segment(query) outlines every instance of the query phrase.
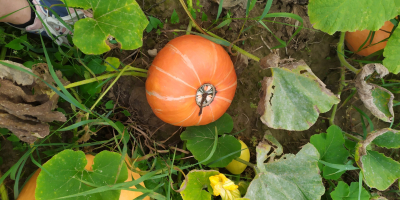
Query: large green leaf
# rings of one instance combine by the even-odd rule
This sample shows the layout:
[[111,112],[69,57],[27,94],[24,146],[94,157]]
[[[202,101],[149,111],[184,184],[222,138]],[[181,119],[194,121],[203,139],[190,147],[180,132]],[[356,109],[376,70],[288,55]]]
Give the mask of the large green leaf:
[[[329,163],[336,164],[345,164],[349,155],[348,150],[344,147],[345,141],[343,136],[342,131],[338,126],[334,125],[327,128],[327,133],[323,133],[314,135],[310,138],[310,143],[314,145],[320,154],[320,159]],[[336,180],[346,171],[338,172],[339,170],[327,166],[323,166],[320,163],[320,169],[322,169],[324,178],[327,179],[332,179]]]
[[376,139],[372,142],[378,146],[388,148],[400,148],[400,131],[395,130],[391,130],[375,138]]
[[245,197],[249,199],[278,200],[298,199],[299,200],[319,200],[326,190],[323,185],[321,176],[319,174],[318,164],[319,154],[316,148],[311,144],[306,144],[299,152],[296,156],[291,154],[287,154],[282,158],[274,162],[265,164],[265,170],[261,170],[254,180],[251,182]]
[[[42,171],[37,178],[37,184],[35,196],[37,200],[46,200],[59,198],[87,191],[95,188],[81,181],[85,181],[97,186],[97,187],[111,185],[124,182],[128,177],[127,167],[124,162],[119,173],[118,171],[121,158],[120,154],[107,151],[103,151],[94,157],[94,163],[92,167],[93,171],[87,171],[85,168],[87,162],[85,155],[82,151],[64,150],[54,156],[42,166],[47,171]],[[85,196],[66,198],[68,200],[118,200],[121,191],[115,190],[110,190]],[[118,172],[119,175],[117,179]]]
[[134,0],[120,0],[116,1],[102,0],[62,0],[70,7],[79,7],[85,9],[93,8],[93,18],[88,18],[82,19],[75,23],[73,42],[86,54],[101,54],[110,50],[110,48],[106,43],[106,41],[110,35],[114,37],[121,44],[121,48],[125,50],[132,50],[142,46],[142,39],[143,31],[149,22],[137,2]]
[[[225,114],[215,122],[206,125],[200,126],[196,126],[188,127],[181,135],[181,140],[187,140],[187,147],[198,161],[202,161],[206,159],[212,152],[212,148],[214,144],[215,138],[215,127],[217,127],[218,134],[228,133],[232,131],[233,127],[233,119],[227,114]],[[212,157],[202,164],[207,164],[225,156],[227,157],[221,160],[210,165],[210,167],[224,167],[228,165],[233,159],[239,157],[240,155],[241,144],[236,138],[230,135],[225,135],[218,138],[217,147]],[[228,156],[227,155],[236,151],[239,151],[233,155]]]
[[396,28],[393,33],[389,39],[385,48],[383,54],[385,58],[383,61],[383,65],[392,73],[397,74],[400,72],[400,67],[399,56],[398,52],[400,51],[400,28]]
[[388,74],[389,74],[388,70],[381,64],[375,63],[371,63],[373,64],[368,64],[363,67],[361,72],[357,74],[355,85],[360,98],[364,104],[366,108],[370,110],[373,115],[386,122],[392,122],[394,116],[393,107],[393,103],[394,95],[388,90],[380,86],[370,83],[365,82],[365,78],[372,74],[376,71],[379,75],[380,78],[382,78]]
[[323,113],[329,111],[333,105],[339,103],[339,98],[333,94],[330,90],[326,89],[325,84],[316,77],[304,61],[302,61],[271,68],[273,73],[273,77],[264,77],[263,84],[263,94],[258,106],[258,113],[261,114],[261,121],[268,126],[275,129],[282,129],[300,131],[309,129],[316,121],[320,113]]
[[[358,200],[359,192],[359,183],[357,182],[352,182],[350,186],[350,187],[344,182],[340,180],[337,186],[334,191],[330,194],[333,200]],[[360,199],[363,200],[367,200],[370,198],[370,194],[364,189],[366,188],[361,188],[361,194]]]
[[[400,178],[400,163],[397,162],[381,153],[371,150],[367,150],[367,147],[378,137],[384,135],[385,140],[389,140],[388,136],[395,136],[393,135],[386,135],[386,133],[395,131],[391,129],[385,128],[369,133],[365,140],[361,141],[357,144],[356,149],[355,159],[358,165],[362,171],[364,176],[364,180],[367,185],[382,191],[385,190],[399,178]],[[391,139],[397,139],[395,137]]]
[[211,170],[205,171],[207,170],[194,170],[190,171],[186,178],[188,179],[188,181],[186,187],[181,193],[183,200],[211,200],[211,198],[213,191],[212,187],[210,186],[210,182],[209,177],[212,176],[217,175],[220,173],[217,171]]
[[344,32],[349,31],[363,30],[365,29],[375,31],[382,27],[385,22],[395,17],[399,11],[399,7],[394,3],[398,0],[321,0],[310,0],[308,6],[310,21],[313,25],[314,28],[319,29],[330,34],[340,31]]

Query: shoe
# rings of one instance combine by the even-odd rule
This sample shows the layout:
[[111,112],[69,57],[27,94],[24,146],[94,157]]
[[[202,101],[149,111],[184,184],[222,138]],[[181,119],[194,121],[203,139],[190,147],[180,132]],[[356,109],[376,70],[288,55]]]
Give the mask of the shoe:
[[[59,45],[64,44],[68,44],[67,34],[72,35],[72,32],[58,19],[55,16],[48,8],[49,8],[61,18],[66,24],[73,25],[77,21],[85,17],[83,10],[63,7],[52,5],[59,4],[65,4],[59,0],[31,0],[32,3],[36,12],[35,18],[33,24],[23,28],[16,27],[10,24],[9,25],[24,31],[32,33],[40,34],[47,37],[51,38],[53,35],[53,41]],[[43,22],[39,19],[42,18]]]

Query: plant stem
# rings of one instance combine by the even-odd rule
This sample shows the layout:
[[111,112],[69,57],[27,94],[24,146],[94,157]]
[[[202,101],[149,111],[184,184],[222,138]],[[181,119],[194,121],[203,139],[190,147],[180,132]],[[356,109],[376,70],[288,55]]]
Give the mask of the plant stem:
[[0,53],[0,60],[4,60],[6,56],[7,48],[8,47],[3,46]]
[[344,51],[344,46],[345,32],[341,32],[340,40],[337,47],[338,57],[342,65],[344,66],[351,71],[356,74],[361,70],[357,69],[347,62],[345,58]]
[[[232,48],[233,49],[242,54],[258,62],[260,61],[260,57],[259,59],[258,57],[251,54],[235,45],[233,45]],[[206,31],[207,33],[213,37],[217,38],[218,39],[226,41],[222,38],[208,31]],[[194,24],[192,25],[194,25],[196,29],[200,31],[200,30],[204,31],[206,30],[202,30],[204,29],[198,27]],[[228,40],[227,42],[229,42]]]
[[348,103],[349,100],[356,94],[357,90],[355,89],[343,102],[341,106],[340,105],[339,109]]
[[361,141],[362,140],[348,133],[344,132],[345,136],[354,140],[357,142]]
[[333,182],[332,180],[327,180],[329,184],[332,188],[335,188],[336,186]]
[[[9,200],[7,191],[5,187],[4,180],[2,184],[1,182],[0,189],[0,195],[2,200]],[[0,171],[0,177],[2,177],[2,173]]]
[[190,21],[187,28],[186,35],[190,35],[190,33],[192,29],[192,21]]
[[[72,92],[74,96],[79,103],[82,103],[82,101],[79,96],[78,94],[74,88],[70,88],[70,89]],[[66,81],[67,81],[69,80],[65,77],[62,78]],[[71,105],[73,105],[72,103]]]
[[[184,161],[183,162],[182,158],[185,157],[185,153],[182,152],[181,154],[179,166],[182,166]],[[178,183],[177,181],[178,185],[181,181],[182,177],[182,173],[178,173]],[[182,149],[185,150],[186,150],[186,139],[183,144],[183,145]]]
[[124,73],[129,67],[130,66],[125,66],[121,71],[120,73],[117,73],[117,77],[114,80],[109,86],[100,96],[93,105],[90,109],[91,110],[93,110],[95,107],[100,101],[108,92],[112,87]]
[[[86,79],[81,81],[76,82],[69,84],[66,86],[65,87],[66,89],[76,87],[78,86],[87,84],[98,81],[98,80],[102,80],[107,79],[111,77],[115,77],[119,75],[121,73],[110,73],[112,74],[107,74],[99,76],[95,78]],[[143,77],[147,77],[147,74],[142,73],[138,72],[124,72],[120,75],[125,76],[129,75],[134,76]],[[59,89],[58,87],[57,89]]]
[[[193,25],[197,27],[197,23],[191,14],[183,0],[179,0],[182,6],[187,14],[191,20],[193,24]],[[202,30],[198,30],[201,32],[206,35],[208,34],[203,30],[201,29]]]
[[244,164],[253,168],[257,167],[256,166],[255,164],[248,162],[240,158],[236,158],[233,160],[235,160]]
[[[192,21],[189,21],[189,23],[187,29],[186,35],[190,35],[190,33],[192,29],[192,23],[193,25]],[[192,0],[188,0],[187,2],[188,4],[188,8],[191,9],[193,8],[193,4]]]
[[[345,70],[342,66],[340,71],[341,76],[340,81],[339,90],[337,95],[340,97],[341,93],[342,93],[343,89],[345,86]],[[335,104],[332,111],[331,118],[330,116],[329,122],[331,126],[334,125],[334,121],[336,112],[337,110],[338,104]]]

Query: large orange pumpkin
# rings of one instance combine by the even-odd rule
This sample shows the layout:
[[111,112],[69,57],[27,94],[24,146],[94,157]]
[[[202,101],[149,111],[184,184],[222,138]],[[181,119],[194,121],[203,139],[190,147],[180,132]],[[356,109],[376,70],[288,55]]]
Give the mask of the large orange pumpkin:
[[204,125],[214,121],[221,117],[226,111],[230,105],[234,96],[237,84],[237,78],[233,64],[228,54],[221,46],[210,41],[202,37],[193,35],[185,35],[171,40],[158,54],[154,60],[148,72],[148,77],[146,83],[146,94],[148,102],[156,116],[165,122],[179,126],[185,126]]
[[[375,52],[385,48],[387,41],[379,43],[377,43],[389,37],[392,30],[394,26],[390,21],[387,21],[381,29],[375,32],[375,34],[372,43],[369,41],[364,45],[361,51],[357,52],[357,51],[362,44],[366,41],[370,32],[369,30],[358,31],[352,32],[347,32],[345,38],[346,42],[346,46],[352,51],[359,55],[366,56],[367,56]],[[364,48],[371,44],[376,44],[366,48]]]
[[[36,181],[42,169],[38,169],[32,176],[21,191],[17,199],[18,200],[35,200]],[[134,191],[122,190],[120,196],[119,200],[131,200],[143,194],[144,193]],[[87,153],[86,157],[87,161],[88,161],[85,167],[85,169],[89,171],[94,171],[92,170],[92,166],[94,163],[94,156]],[[132,181],[132,175],[135,180],[141,177],[140,176],[140,175],[134,172],[132,172],[128,167],[128,179],[124,182],[126,182]],[[129,158],[125,156],[125,159],[129,166]],[[150,196],[149,198],[148,196],[143,199],[146,200],[150,200]],[[145,186],[143,182],[139,184],[143,186]],[[133,186],[131,188],[135,189],[137,188]]]

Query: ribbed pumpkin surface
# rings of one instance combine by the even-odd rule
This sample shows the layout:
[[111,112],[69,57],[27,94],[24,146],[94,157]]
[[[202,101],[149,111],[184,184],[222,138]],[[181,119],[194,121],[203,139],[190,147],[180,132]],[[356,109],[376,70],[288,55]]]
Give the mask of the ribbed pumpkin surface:
[[[352,51],[357,53],[356,54],[364,56],[367,56],[375,52],[385,48],[387,41],[383,42],[379,42],[389,37],[392,30],[394,26],[390,21],[387,21],[381,29],[375,32],[375,34],[372,43],[369,41],[363,46],[363,50],[362,50],[358,52],[357,51],[362,44],[366,41],[369,35],[370,31],[368,30],[359,31],[351,32],[347,32],[345,38],[346,42],[346,46]],[[364,49],[364,47],[365,47],[371,44],[376,44],[369,47]]]
[[[148,72],[148,77],[146,83],[146,92],[147,100],[157,117],[168,123],[179,126],[185,126],[204,125],[216,120],[224,114],[230,105],[234,96],[237,84],[237,79],[233,64],[227,52],[219,45],[199,36],[189,35],[185,35],[171,40],[158,54],[154,60]],[[204,87],[204,84],[209,84],[215,87],[215,93],[214,98],[209,105],[202,107],[201,115],[199,103],[195,101],[203,98],[198,93],[199,88],[209,89],[209,87]],[[211,100],[210,94],[205,100]]]

